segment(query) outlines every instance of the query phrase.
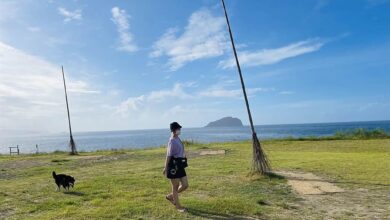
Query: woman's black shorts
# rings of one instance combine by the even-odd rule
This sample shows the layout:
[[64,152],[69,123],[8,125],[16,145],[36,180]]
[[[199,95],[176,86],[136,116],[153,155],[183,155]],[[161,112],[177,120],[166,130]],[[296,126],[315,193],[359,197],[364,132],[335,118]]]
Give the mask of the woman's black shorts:
[[167,170],[167,177],[168,179],[172,179],[181,178],[186,176],[186,173],[185,168],[179,168],[177,169],[171,168]]

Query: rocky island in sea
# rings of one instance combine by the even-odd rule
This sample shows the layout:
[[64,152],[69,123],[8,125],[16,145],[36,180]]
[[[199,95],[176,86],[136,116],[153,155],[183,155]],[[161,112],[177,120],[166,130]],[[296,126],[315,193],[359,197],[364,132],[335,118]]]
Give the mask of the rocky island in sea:
[[242,127],[243,125],[241,120],[237,118],[231,117],[225,117],[218,120],[209,123],[204,127]]

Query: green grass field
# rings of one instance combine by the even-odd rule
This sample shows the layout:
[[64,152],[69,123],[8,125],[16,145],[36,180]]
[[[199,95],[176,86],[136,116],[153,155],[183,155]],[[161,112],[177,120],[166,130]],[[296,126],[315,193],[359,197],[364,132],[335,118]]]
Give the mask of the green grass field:
[[[182,219],[190,218],[227,219],[247,219],[251,218],[270,219],[282,219],[321,218],[326,217],[346,219],[352,216],[358,217],[377,216],[382,217],[390,213],[390,208],[376,211],[375,202],[380,208],[383,202],[390,200],[390,138],[376,140],[344,140],[298,141],[275,140],[262,142],[274,170],[284,170],[308,172],[324,177],[351,192],[366,193],[356,199],[356,203],[370,202],[364,212],[346,205],[345,210],[331,214],[316,210],[316,202],[319,208],[323,201],[313,197],[307,200],[298,196],[287,184],[285,179],[277,176],[272,178],[250,175],[251,155],[251,142],[240,142],[201,144],[194,144],[186,147],[189,156],[189,166],[187,170],[190,188],[181,195],[181,203],[189,209],[188,213],[179,213],[164,198],[170,189],[168,180],[162,176],[162,172],[165,156],[165,148],[141,150],[125,150],[82,153],[78,156],[70,156],[64,153],[12,156],[0,155],[0,218],[19,219]],[[58,173],[70,174],[76,178],[75,188],[66,193],[55,191],[56,187],[51,176],[53,169]],[[217,155],[199,156],[199,152],[205,149],[226,149],[226,155]],[[351,194],[343,193],[337,197],[343,205],[342,198],[352,202],[354,197],[349,198]]]

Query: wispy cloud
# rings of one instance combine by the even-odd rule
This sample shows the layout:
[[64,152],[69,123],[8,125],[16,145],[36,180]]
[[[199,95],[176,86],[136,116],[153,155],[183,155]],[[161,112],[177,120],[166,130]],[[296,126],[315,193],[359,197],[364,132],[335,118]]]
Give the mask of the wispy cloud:
[[130,97],[124,101],[119,104],[116,108],[116,113],[120,114],[120,115],[124,116],[128,115],[130,111],[138,111],[141,106],[144,105],[145,100],[145,96],[143,95],[136,97]]
[[192,96],[184,91],[183,88],[185,87],[189,87],[193,86],[193,83],[176,83],[173,87],[172,89],[167,90],[163,90],[155,91],[151,92],[148,96],[148,100],[153,101],[160,102],[166,99],[167,98],[171,98],[171,97],[183,99],[191,98]]
[[[40,125],[40,129],[51,129],[55,126],[58,130],[58,123],[43,123],[43,121],[57,119],[64,116],[64,97],[62,80],[60,67],[52,64],[41,58],[29,54],[0,42],[0,64],[1,68],[0,75],[0,127],[5,126],[15,128],[26,127]],[[99,91],[91,88],[90,84],[85,81],[79,80],[75,80],[71,77],[67,77],[69,95],[71,99],[70,103],[73,107],[73,113],[75,113],[75,109],[81,105],[77,100],[81,99],[86,96],[91,99],[91,95],[99,93]],[[28,118],[28,123],[25,122]]]
[[111,20],[113,21],[117,28],[117,31],[119,35],[119,45],[117,49],[122,51],[133,52],[137,51],[138,49],[137,45],[135,44],[133,35],[130,31],[130,27],[128,19],[131,17],[126,13],[127,12],[123,9],[118,8],[120,7],[113,7],[111,10],[112,16]]
[[[156,90],[137,96],[128,98],[116,106],[116,114],[126,117],[132,114],[137,114],[146,110],[157,109],[164,113],[164,108],[169,107],[168,109],[172,109],[172,103],[179,105],[192,103],[203,100],[206,98],[214,99],[233,98],[237,99],[243,97],[241,88],[236,87],[232,88],[232,83],[229,79],[221,82],[205,88],[198,88],[197,83],[193,82],[176,83],[169,89]],[[247,92],[249,96],[253,96],[260,92],[270,92],[276,90],[273,88],[262,88],[259,87],[255,88],[248,88]],[[191,92],[187,91],[192,88]]]
[[[116,108],[116,113],[117,113],[123,116],[127,116],[131,113],[138,112],[144,109],[155,108],[160,109],[164,104],[171,103],[178,103],[182,101],[186,102],[190,101],[200,100],[203,98],[242,98],[242,89],[234,89],[228,88],[230,83],[230,81],[216,84],[204,89],[198,88],[196,83],[192,82],[176,83],[169,89],[154,90],[142,95],[134,97],[130,97],[124,101],[119,104]],[[258,92],[262,92],[274,90],[271,88],[248,88],[248,95],[253,95]],[[191,88],[196,90],[195,91],[189,92],[186,90]]]
[[[196,92],[196,97],[201,98],[243,98],[243,93],[241,87],[238,86],[240,85],[239,81],[226,77],[222,75],[215,84],[213,84],[206,88],[204,88]],[[250,96],[254,96],[257,94],[255,93],[264,92],[270,92],[275,91],[275,88],[269,87],[256,87],[250,88],[249,86],[246,90],[248,95]]]
[[171,71],[177,70],[186,64],[193,61],[205,58],[216,57],[224,54],[228,47],[225,30],[225,22],[223,17],[214,16],[208,9],[202,9],[193,13],[190,17],[182,35],[178,35],[179,30],[176,28],[169,28],[166,32],[158,41],[154,43],[153,50],[150,54],[151,57],[160,57],[164,55],[168,57],[168,66]]
[[184,91],[182,88],[195,86],[193,82],[188,83],[175,83],[171,89],[165,89],[152,91],[146,94],[135,97],[130,97],[124,101],[119,104],[116,108],[116,113],[126,117],[131,112],[137,111],[143,108],[147,108],[161,102],[169,100],[178,99],[182,100],[186,99],[190,99],[195,97]]
[[[196,60],[221,56],[229,51],[230,46],[227,37],[225,21],[223,17],[215,16],[207,9],[201,9],[193,13],[190,17],[183,33],[180,36],[178,28],[171,28],[166,31],[159,40],[154,43],[153,50],[149,56],[154,58],[166,56],[168,59],[167,65],[170,71],[176,71],[188,63]],[[256,66],[273,64],[281,61],[285,59],[294,57],[319,50],[323,46],[325,42],[319,39],[309,39],[302,41],[296,42],[283,47],[256,51],[243,50],[239,52],[239,58],[241,66]],[[235,61],[232,57],[219,62],[218,66],[224,69],[235,67]],[[246,46],[241,46],[237,49],[244,49]]]
[[91,87],[84,81],[77,80],[79,81],[71,81],[68,86],[69,87],[68,91],[71,93],[76,93],[93,94],[98,94],[101,92],[97,90],[93,90],[89,88]]
[[[222,102],[219,100],[226,98],[236,102],[242,93],[240,89],[232,89],[234,91],[229,91],[230,89],[224,88],[230,95],[228,96],[214,92],[209,88],[200,88],[198,84],[194,82],[179,82],[173,84],[170,88],[151,91],[137,96],[130,97],[115,106],[113,118],[119,117],[121,122],[125,120],[127,124],[131,124],[137,128],[150,127],[148,128],[164,127],[174,120],[192,126],[204,126],[207,122],[223,115],[237,115],[234,107],[230,108],[218,109],[218,107]],[[253,94],[261,90],[260,88],[251,88],[249,93]],[[203,93],[208,90],[209,94]]]
[[291,91],[280,91],[279,94],[284,95],[291,95],[296,93],[292,91]]
[[[222,115],[233,115],[240,117],[241,113],[237,113],[237,106],[241,106],[242,91],[241,88],[234,84],[230,79],[219,81],[211,86],[202,86],[196,82],[180,82],[174,83],[171,87],[164,89],[157,89],[137,96],[129,97],[115,106],[111,118],[120,118],[120,124],[126,121],[127,125],[131,124],[137,128],[150,127],[148,128],[164,127],[172,121],[179,121],[187,126],[204,126],[209,120],[214,120]],[[261,92],[274,91],[274,88],[248,88],[248,93],[251,97]],[[228,107],[220,107],[228,103],[237,103],[238,101],[241,104]]]
[[81,9],[77,9],[73,11],[68,10],[62,7],[59,7],[58,9],[58,13],[64,17],[64,22],[69,22],[73,20],[82,20],[82,13]]
[[[202,97],[224,98],[242,98],[243,96],[243,94],[242,89],[235,89],[217,88],[210,88],[203,91],[198,94]],[[257,87],[259,88],[249,88],[247,89],[247,93],[249,96],[253,96],[254,95],[258,92],[263,92],[274,91],[274,89],[272,88],[263,88]]]
[[[319,50],[324,44],[324,42],[318,39],[310,39],[294,43],[293,43],[283,47],[271,49],[265,49],[258,51],[239,51],[238,54],[239,60],[241,65],[249,67],[254,66],[268,65],[277,63],[285,59],[294,57]],[[230,58],[219,62],[219,66],[224,69],[235,67],[235,62],[234,58]]]
[[27,28],[28,31],[33,32],[37,32],[41,31],[41,28],[39,27],[33,26],[31,26]]

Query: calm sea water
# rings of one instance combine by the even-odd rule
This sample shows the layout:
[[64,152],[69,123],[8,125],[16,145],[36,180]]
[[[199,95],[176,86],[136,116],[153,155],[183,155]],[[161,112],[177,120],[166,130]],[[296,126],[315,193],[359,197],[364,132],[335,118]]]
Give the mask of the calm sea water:
[[[136,148],[142,148],[165,145],[167,143],[170,133],[168,129],[152,129],[148,130],[111,131],[101,132],[80,132],[73,135],[79,151],[91,151],[103,149]],[[331,135],[338,131],[360,128],[373,129],[380,128],[390,132],[390,121],[374,121],[370,122],[351,122],[329,123],[301,124],[275,125],[264,125],[256,126],[257,133],[260,139],[264,139],[277,138],[291,136],[297,137],[308,136],[322,136]],[[58,150],[64,151],[68,150],[67,144],[69,140],[68,133],[59,133],[61,134],[40,135],[9,137],[0,137],[0,153],[9,153],[8,147],[19,145],[20,149],[22,153],[31,153],[36,152],[36,143],[40,152],[50,152]],[[192,139],[199,142],[220,142],[246,140],[251,138],[250,126],[243,127],[215,128],[183,128],[181,138],[184,139]]]

